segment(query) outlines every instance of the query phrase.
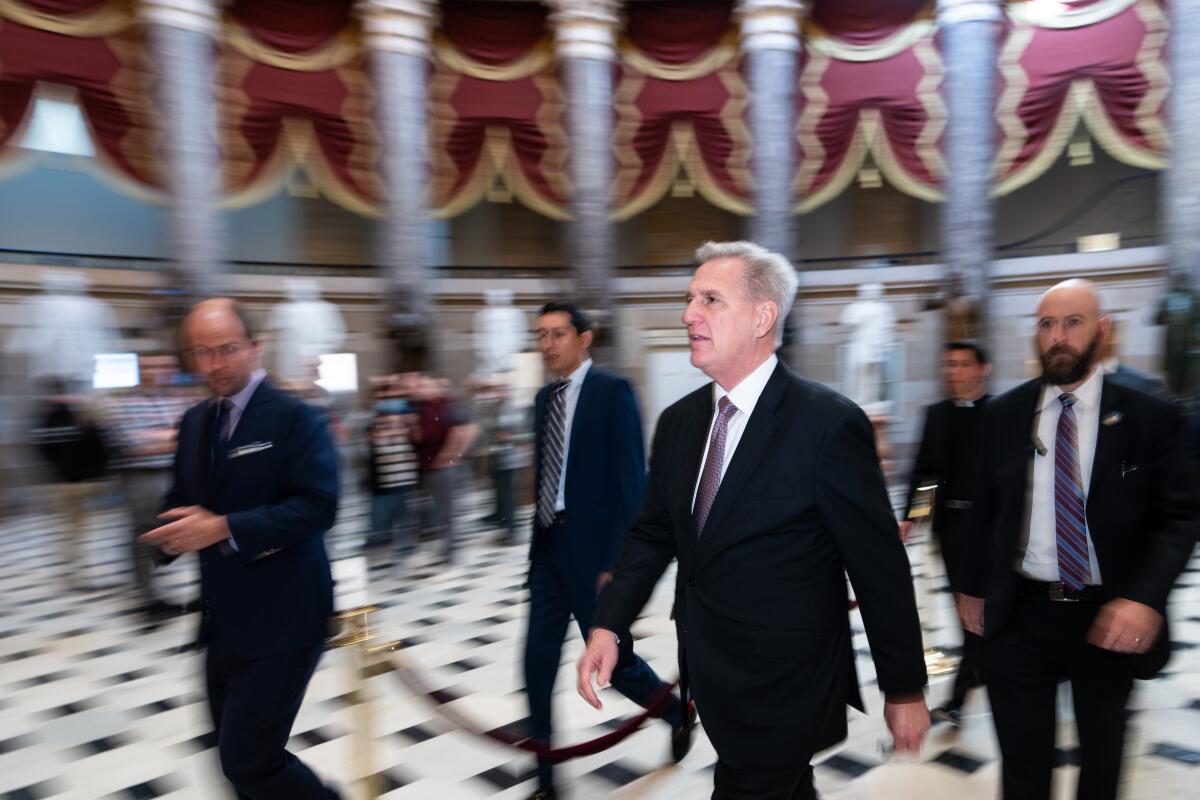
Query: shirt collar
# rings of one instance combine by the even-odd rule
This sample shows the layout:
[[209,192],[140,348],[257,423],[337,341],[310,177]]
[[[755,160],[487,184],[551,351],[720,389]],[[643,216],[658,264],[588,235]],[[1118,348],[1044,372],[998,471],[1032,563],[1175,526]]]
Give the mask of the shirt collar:
[[593,362],[590,357],[582,362],[582,364],[565,379],[574,385],[581,385],[585,378]]
[[[1075,397],[1077,405],[1085,409],[1095,409],[1099,407],[1104,371],[1100,366],[1095,365],[1088,378],[1072,393]],[[1064,393],[1063,389],[1055,385],[1047,384],[1043,387],[1042,401],[1040,407],[1043,411],[1048,410],[1052,404],[1056,404],[1060,395]]]
[[714,408],[721,398],[727,396],[736,408],[747,417],[751,415],[778,362],[777,356],[773,352],[767,359],[730,391],[726,392],[720,385],[714,382]]
[[266,370],[259,368],[253,372],[245,387],[234,395],[227,398],[238,408],[239,412],[243,412],[252,396],[266,376]]

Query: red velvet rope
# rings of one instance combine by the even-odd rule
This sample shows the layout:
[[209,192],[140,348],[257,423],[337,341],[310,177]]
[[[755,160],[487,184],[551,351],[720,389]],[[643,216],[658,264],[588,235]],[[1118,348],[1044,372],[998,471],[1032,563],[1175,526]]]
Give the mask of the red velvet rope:
[[638,730],[646,720],[652,717],[661,717],[672,700],[675,683],[665,686],[645,711],[631,718],[612,731],[589,741],[555,749],[548,743],[499,729],[487,730],[468,716],[447,708],[447,704],[458,698],[446,692],[432,689],[411,669],[403,665],[397,658],[384,658],[390,670],[411,693],[430,700],[439,716],[456,727],[476,736],[486,738],[507,746],[537,755],[542,760],[557,763],[598,753],[611,748]]

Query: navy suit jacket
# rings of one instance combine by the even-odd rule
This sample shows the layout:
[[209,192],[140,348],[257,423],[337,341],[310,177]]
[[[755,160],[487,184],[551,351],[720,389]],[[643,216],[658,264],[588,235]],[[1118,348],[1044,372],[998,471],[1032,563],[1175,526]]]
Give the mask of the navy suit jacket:
[[165,497],[164,508],[198,505],[226,517],[236,551],[225,542],[201,550],[201,594],[206,616],[200,636],[217,635],[240,657],[257,658],[312,646],[326,637],[333,608],[333,584],[323,536],[334,522],[338,496],[336,453],[326,425],[316,409],[262,381],[250,399],[228,443],[215,459],[210,456],[211,429],[216,411],[209,399],[189,409],[182,419],[171,487]]
[[[565,467],[566,551],[573,578],[594,582],[597,574],[613,569],[628,531],[642,502],[646,482],[644,446],[639,412],[632,388],[627,380],[592,365],[585,376],[573,417]],[[538,391],[535,400],[536,462],[538,482],[540,486],[546,404],[551,386]],[[534,515],[531,557],[536,557],[541,529]]]

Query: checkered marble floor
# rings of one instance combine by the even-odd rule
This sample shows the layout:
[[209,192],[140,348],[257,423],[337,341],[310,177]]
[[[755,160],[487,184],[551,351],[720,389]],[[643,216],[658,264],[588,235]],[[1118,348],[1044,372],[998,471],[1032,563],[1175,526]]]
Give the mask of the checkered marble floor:
[[[86,547],[88,565],[82,588],[68,588],[61,556],[62,518],[53,514],[9,518],[0,525],[0,798],[231,798],[219,776],[202,693],[200,657],[184,648],[194,634],[195,617],[178,617],[155,627],[142,619],[131,592],[123,511],[113,502],[94,509]],[[462,556],[454,567],[436,566],[436,543],[425,543],[405,562],[360,557],[364,504],[350,497],[330,540],[342,609],[370,602],[381,606],[372,623],[383,636],[403,641],[397,658],[419,670],[426,681],[453,698],[452,707],[487,728],[520,727],[526,715],[519,660],[524,628],[526,545],[496,546],[494,532],[473,521],[485,513],[482,493],[469,493],[461,502]],[[349,797],[363,797],[372,780],[385,798],[521,798],[533,790],[531,758],[451,728],[426,700],[408,693],[384,663],[371,664],[360,692],[354,691],[359,650],[341,647],[324,656],[294,730],[291,748]],[[869,715],[852,714],[849,739],[835,751],[821,754],[816,771],[818,787],[825,798],[990,798],[997,795],[996,749],[985,695],[976,691],[967,705],[962,730],[936,725],[919,763],[890,759],[866,638],[854,613],[855,642]],[[1125,778],[1128,798],[1194,797],[1200,749],[1200,561],[1196,559],[1171,598],[1176,652],[1166,674],[1135,689]],[[667,729],[655,721],[611,750],[561,766],[560,780],[568,798],[707,798],[715,755],[701,732],[692,753],[678,766],[667,766]],[[582,642],[573,636],[564,647],[555,708],[559,745],[601,736],[636,709],[610,691],[602,713],[585,706],[573,692],[573,666]],[[954,653],[958,640],[948,589],[927,539],[909,544],[928,643]],[[668,681],[676,675],[667,575],[635,629],[638,651]],[[1063,695],[1056,796],[1071,798],[1078,755],[1067,695]],[[181,559],[162,576],[165,592],[179,602],[195,593],[195,561]],[[949,676],[931,679],[931,706],[949,694]]]

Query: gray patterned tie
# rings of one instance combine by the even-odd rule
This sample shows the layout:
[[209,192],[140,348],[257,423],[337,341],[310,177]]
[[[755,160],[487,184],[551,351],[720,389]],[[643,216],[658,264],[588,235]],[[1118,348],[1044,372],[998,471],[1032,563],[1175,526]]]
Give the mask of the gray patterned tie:
[[539,482],[537,500],[537,520],[543,529],[549,528],[555,521],[559,485],[563,462],[565,435],[565,423],[566,389],[569,385],[569,380],[563,380],[552,387],[548,401],[548,406],[543,425],[543,448],[541,462],[541,477]]
[[694,524],[698,537],[702,533],[721,481],[721,471],[724,458],[728,422],[738,410],[727,397],[722,397],[718,404],[718,415],[711,434],[708,451],[697,493],[693,513]]

